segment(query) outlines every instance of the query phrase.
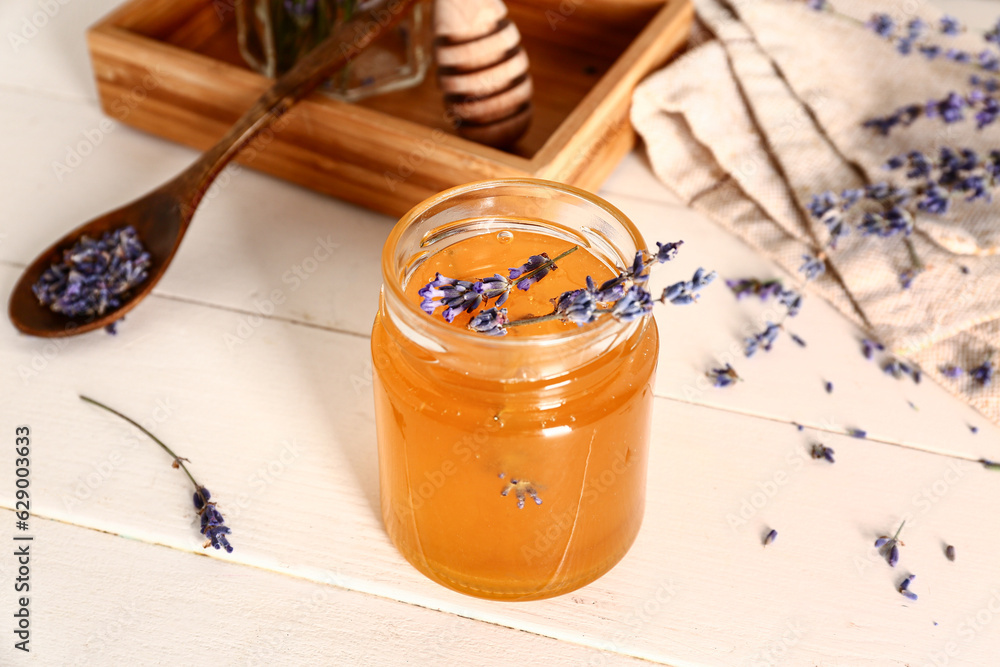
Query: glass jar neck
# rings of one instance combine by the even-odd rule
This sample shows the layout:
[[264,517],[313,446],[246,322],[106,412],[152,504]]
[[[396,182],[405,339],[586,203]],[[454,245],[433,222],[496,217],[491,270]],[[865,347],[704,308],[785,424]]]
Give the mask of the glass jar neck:
[[400,220],[386,243],[383,255],[383,288],[380,315],[392,335],[400,344],[401,362],[433,364],[441,373],[454,373],[501,382],[546,381],[598,361],[636,336],[643,325],[641,320],[623,324],[606,315],[585,326],[568,325],[560,333],[491,337],[446,322],[439,316],[430,316],[406,293],[407,283],[418,267],[431,256],[472,235],[492,232],[488,222],[462,226],[466,220],[514,219],[538,222],[545,232],[584,247],[610,267],[629,266],[637,250],[646,247],[637,229],[621,212],[594,195],[563,184],[532,179],[513,179],[473,183],[448,190],[418,205]]

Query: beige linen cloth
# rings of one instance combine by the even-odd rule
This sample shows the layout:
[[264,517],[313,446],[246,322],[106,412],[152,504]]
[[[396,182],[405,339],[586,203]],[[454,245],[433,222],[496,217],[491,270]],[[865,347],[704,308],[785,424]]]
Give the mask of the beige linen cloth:
[[[887,115],[903,104],[917,103],[968,90],[973,67],[943,60],[929,61],[918,53],[901,57],[892,45],[855,21],[809,9],[802,0],[695,0],[698,18],[689,52],[642,83],[635,91],[631,121],[645,141],[655,174],[689,203],[773,259],[797,279],[804,254],[818,254],[829,238],[826,228],[805,212],[812,195],[902,177],[882,168],[888,158],[916,149],[935,154],[940,146],[970,147],[982,154],[1000,146],[1000,123],[977,132],[974,120],[946,126],[938,120],[922,119],[885,137],[861,126],[865,119]],[[968,370],[993,356],[994,366],[1000,366],[1000,198],[992,204],[955,202],[947,216],[918,215],[912,241],[929,269],[918,276],[909,290],[900,289],[899,273],[911,265],[902,239],[863,237],[855,229],[830,252],[827,273],[809,285],[900,357],[914,362],[944,386],[1000,424],[1000,373],[989,386],[981,386],[966,374],[956,380],[945,377],[939,369],[952,363]],[[904,22],[916,15],[935,23],[941,16],[929,5],[846,0],[833,0],[837,10],[866,22],[877,10]],[[933,37],[933,42],[978,53],[983,43],[970,35]]]

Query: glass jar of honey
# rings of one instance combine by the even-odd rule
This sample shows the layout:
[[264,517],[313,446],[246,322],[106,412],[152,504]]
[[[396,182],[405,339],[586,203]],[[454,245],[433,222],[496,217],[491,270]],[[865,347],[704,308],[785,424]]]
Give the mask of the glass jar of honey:
[[502,274],[544,251],[552,259],[576,247],[556,263],[556,268],[526,291],[514,289],[504,305],[512,321],[552,312],[552,300],[566,291],[614,277],[646,245],[634,225],[617,209],[590,193],[558,183],[529,179],[481,181],[447,190],[416,206],[399,221],[386,243],[382,258],[383,288],[372,335],[373,372],[383,520],[391,540],[410,563],[429,578],[461,593],[498,600],[531,600],[567,593],[600,577],[624,556],[637,535],[643,515],[649,433],[658,347],[656,324],[650,316],[623,323],[607,315],[583,326],[555,320],[510,327],[506,336],[486,336],[465,327],[473,315],[463,313],[450,322],[422,311],[419,290],[438,274],[467,281]]

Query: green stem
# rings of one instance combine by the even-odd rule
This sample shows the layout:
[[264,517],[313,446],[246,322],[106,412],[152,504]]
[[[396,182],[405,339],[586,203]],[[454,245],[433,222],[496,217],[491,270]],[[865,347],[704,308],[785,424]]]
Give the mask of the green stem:
[[155,442],[168,453],[186,474],[200,495],[202,486],[199,485],[181,459],[174,451],[149,431],[134,420],[112,408],[93,399],[86,396],[80,395],[79,398],[86,402],[90,403],[107,411],[121,418],[136,427]]
[[539,323],[559,319],[559,315],[554,311],[546,315],[520,319],[509,321],[503,326],[509,327]]
[[554,263],[560,260],[579,249],[578,245],[565,251],[553,259],[549,259],[537,267],[523,274],[516,279],[515,280],[515,284],[527,278],[534,276],[535,274],[548,267],[556,268]]
[[[559,314],[554,310],[553,312],[545,315],[528,318],[519,319],[519,320],[508,321],[504,326],[515,326],[538,323],[560,319]],[[614,308],[599,308],[595,310],[595,314],[602,315],[611,312]]]
[[920,258],[911,239],[907,237],[904,237],[904,243],[913,266],[914,271],[919,272],[925,270],[926,266]]
[[894,542],[898,540],[898,537],[906,522],[904,518],[892,539]]

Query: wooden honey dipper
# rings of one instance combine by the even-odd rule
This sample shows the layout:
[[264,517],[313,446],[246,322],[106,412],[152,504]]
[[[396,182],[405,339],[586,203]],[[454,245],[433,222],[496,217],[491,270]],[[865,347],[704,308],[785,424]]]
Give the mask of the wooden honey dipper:
[[444,93],[444,102],[449,113],[457,122],[457,130],[461,136],[477,142],[497,147],[510,146],[526,131],[532,116],[531,99],[533,90],[527,55],[522,47],[520,34],[515,24],[507,18],[507,8],[501,0],[436,0],[434,13],[435,43],[439,85]]

